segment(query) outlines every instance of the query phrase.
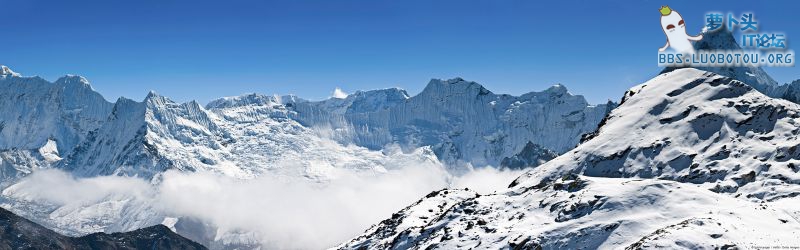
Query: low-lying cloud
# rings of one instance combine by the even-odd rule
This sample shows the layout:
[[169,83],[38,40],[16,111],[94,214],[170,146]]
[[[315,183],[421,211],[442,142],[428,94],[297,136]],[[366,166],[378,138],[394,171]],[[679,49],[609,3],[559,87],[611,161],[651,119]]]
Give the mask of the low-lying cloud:
[[210,173],[190,173],[171,171],[164,173],[159,183],[152,184],[138,178],[112,176],[77,179],[59,170],[40,170],[3,191],[3,195],[14,199],[51,204],[77,209],[111,199],[125,200],[129,206],[144,206],[136,209],[149,209],[156,210],[151,214],[162,216],[151,221],[159,221],[164,217],[193,218],[216,228],[216,234],[210,239],[214,244],[255,241],[266,248],[293,249],[316,249],[332,247],[361,233],[369,227],[419,199],[429,192],[448,187],[473,189],[481,193],[488,193],[505,188],[521,171],[503,171],[490,168],[481,168],[457,177],[451,175],[441,167],[421,166],[409,166],[384,173],[367,174],[354,172],[341,174],[335,179],[321,183],[302,178],[291,178],[283,176],[267,175],[251,180],[242,180]]

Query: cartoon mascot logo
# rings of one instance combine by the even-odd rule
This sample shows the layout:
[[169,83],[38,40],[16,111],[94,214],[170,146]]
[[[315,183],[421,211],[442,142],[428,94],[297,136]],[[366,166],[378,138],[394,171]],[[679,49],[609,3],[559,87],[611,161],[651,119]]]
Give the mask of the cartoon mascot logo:
[[697,41],[703,38],[702,34],[695,36],[691,36],[686,33],[685,23],[681,15],[676,11],[671,9],[667,6],[662,6],[659,10],[661,14],[661,18],[660,20],[662,29],[667,37],[667,42],[663,47],[659,48],[659,52],[663,52],[669,47],[673,48],[676,51],[682,53],[694,53],[694,49],[690,41]]

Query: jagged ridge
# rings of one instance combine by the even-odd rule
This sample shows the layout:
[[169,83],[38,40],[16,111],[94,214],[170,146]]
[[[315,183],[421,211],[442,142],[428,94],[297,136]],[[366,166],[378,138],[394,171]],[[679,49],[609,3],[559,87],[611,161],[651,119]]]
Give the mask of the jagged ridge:
[[[633,249],[656,247],[709,247],[724,248],[798,244],[800,211],[794,205],[800,192],[800,152],[796,151],[800,118],[800,106],[790,102],[771,98],[738,81],[708,72],[692,69],[679,69],[659,76],[628,91],[619,107],[612,111],[594,136],[574,149],[519,177],[506,192],[455,201],[450,210],[440,213],[413,205],[392,218],[409,218],[407,211],[419,211],[413,217],[435,218],[412,228],[399,226],[403,221],[377,224],[363,235],[341,245],[342,249],[374,248],[389,249],[469,248],[556,249],[570,248]],[[428,197],[417,204],[426,204]]]
[[171,231],[163,225],[159,225],[124,233],[117,233],[111,234],[99,233],[78,237],[66,237],[14,214],[0,207],[0,246],[12,249],[206,249],[204,246],[186,239]]

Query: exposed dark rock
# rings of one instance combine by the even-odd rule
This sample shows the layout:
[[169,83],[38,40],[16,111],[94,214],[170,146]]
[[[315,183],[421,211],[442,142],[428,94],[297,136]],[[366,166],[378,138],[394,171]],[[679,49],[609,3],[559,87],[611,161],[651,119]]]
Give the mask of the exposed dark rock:
[[97,233],[75,238],[64,236],[12,213],[7,210],[0,208],[0,249],[207,249],[203,246],[173,232],[163,225],[158,225],[123,233]]

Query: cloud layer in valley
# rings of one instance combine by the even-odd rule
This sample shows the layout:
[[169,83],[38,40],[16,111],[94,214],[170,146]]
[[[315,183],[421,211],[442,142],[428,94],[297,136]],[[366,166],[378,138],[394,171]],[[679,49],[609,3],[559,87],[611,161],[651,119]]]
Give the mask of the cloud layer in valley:
[[407,167],[391,170],[385,173],[361,173],[344,171],[334,179],[320,183],[301,178],[267,175],[251,180],[243,180],[207,173],[165,172],[158,183],[152,184],[138,178],[111,176],[77,179],[60,170],[44,170],[38,171],[3,191],[4,196],[29,202],[55,205],[61,213],[80,214],[80,210],[90,205],[117,200],[146,207],[133,210],[154,210],[153,214],[161,216],[150,221],[161,221],[164,217],[193,218],[215,227],[221,234],[213,236],[219,240],[240,243],[250,240],[269,248],[292,249],[315,249],[331,247],[360,233],[369,227],[422,197],[429,192],[447,187],[472,189],[482,193],[489,193],[507,186],[521,172],[483,168],[458,176],[452,176],[439,165],[410,163]]

